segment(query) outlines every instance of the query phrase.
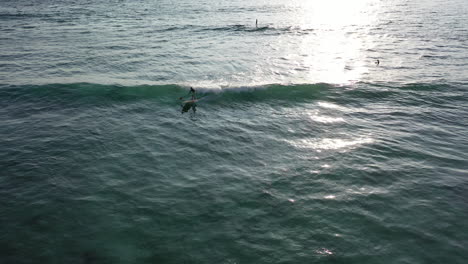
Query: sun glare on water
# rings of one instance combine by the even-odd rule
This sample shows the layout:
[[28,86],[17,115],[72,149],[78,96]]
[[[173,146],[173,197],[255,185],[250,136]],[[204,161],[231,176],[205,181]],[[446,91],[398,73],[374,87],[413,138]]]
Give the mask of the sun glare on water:
[[352,1],[346,0],[317,0],[313,1],[296,1],[292,3],[297,6],[302,14],[299,14],[303,20],[307,24],[321,25],[327,27],[337,27],[351,25],[367,24],[370,20],[374,19],[373,12],[378,5],[379,0],[356,0]]
[[376,20],[379,4],[379,0],[359,0],[355,1],[337,0],[320,0],[316,1],[296,1],[291,3],[296,10],[297,17],[296,20],[302,29],[310,29],[314,33],[303,37],[300,42],[298,47],[301,54],[301,60],[300,64],[308,69],[304,82],[322,82],[340,84],[347,84],[360,81],[363,75],[368,71],[368,67],[372,65],[364,53],[365,50],[373,46],[373,39],[368,33],[369,28],[373,26]]

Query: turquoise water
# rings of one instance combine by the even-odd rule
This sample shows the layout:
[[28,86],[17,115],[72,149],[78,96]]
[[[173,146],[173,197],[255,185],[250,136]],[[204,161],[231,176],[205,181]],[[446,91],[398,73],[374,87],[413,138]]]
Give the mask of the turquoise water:
[[[352,4],[342,1],[274,1],[255,3],[244,1],[141,1],[37,1],[3,1],[0,5],[0,193],[0,263],[464,263],[468,255],[467,191],[468,129],[466,25],[468,5],[463,1],[409,3],[401,0],[389,1],[365,0]],[[200,99],[196,112],[181,113],[180,96],[187,98],[188,86],[194,86]]]

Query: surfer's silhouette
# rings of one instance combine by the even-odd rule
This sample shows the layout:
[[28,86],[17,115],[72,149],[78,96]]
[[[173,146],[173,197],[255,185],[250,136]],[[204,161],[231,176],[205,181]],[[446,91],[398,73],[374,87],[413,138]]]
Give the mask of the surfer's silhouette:
[[[188,95],[191,95],[191,100],[182,102],[182,107],[181,112],[182,114],[189,111],[191,108],[195,114],[196,110],[196,101],[197,99],[195,94],[196,90],[192,88],[194,87],[190,87],[190,91],[189,91]],[[183,100],[183,96],[178,99]]]
[[193,100],[197,99],[196,98],[195,93],[195,89],[194,91],[193,87],[190,87],[189,96],[191,94],[192,101]]
[[379,66],[380,62],[378,58],[375,62],[376,66]]

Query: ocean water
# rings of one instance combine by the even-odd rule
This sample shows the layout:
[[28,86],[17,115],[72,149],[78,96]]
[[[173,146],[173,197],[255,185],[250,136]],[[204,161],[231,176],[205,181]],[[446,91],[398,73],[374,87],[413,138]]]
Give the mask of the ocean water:
[[[468,258],[468,4],[465,0],[432,1],[382,0],[253,1],[131,0],[107,1],[63,0],[25,1],[2,0],[0,10],[0,263],[7,263],[321,263],[465,263]],[[196,88],[199,100],[195,111],[181,112],[181,97],[187,99],[189,86]]]

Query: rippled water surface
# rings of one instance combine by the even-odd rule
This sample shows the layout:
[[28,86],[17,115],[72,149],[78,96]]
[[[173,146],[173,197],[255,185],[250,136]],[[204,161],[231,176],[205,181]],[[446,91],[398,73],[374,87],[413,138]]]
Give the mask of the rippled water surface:
[[[467,75],[468,4],[464,0],[436,1],[375,0],[333,1],[190,1],[126,1],[5,1],[0,2],[0,263],[412,263],[464,263],[468,257],[468,198],[468,125]],[[188,99],[188,86],[197,89],[196,111],[181,112],[181,98]]]

